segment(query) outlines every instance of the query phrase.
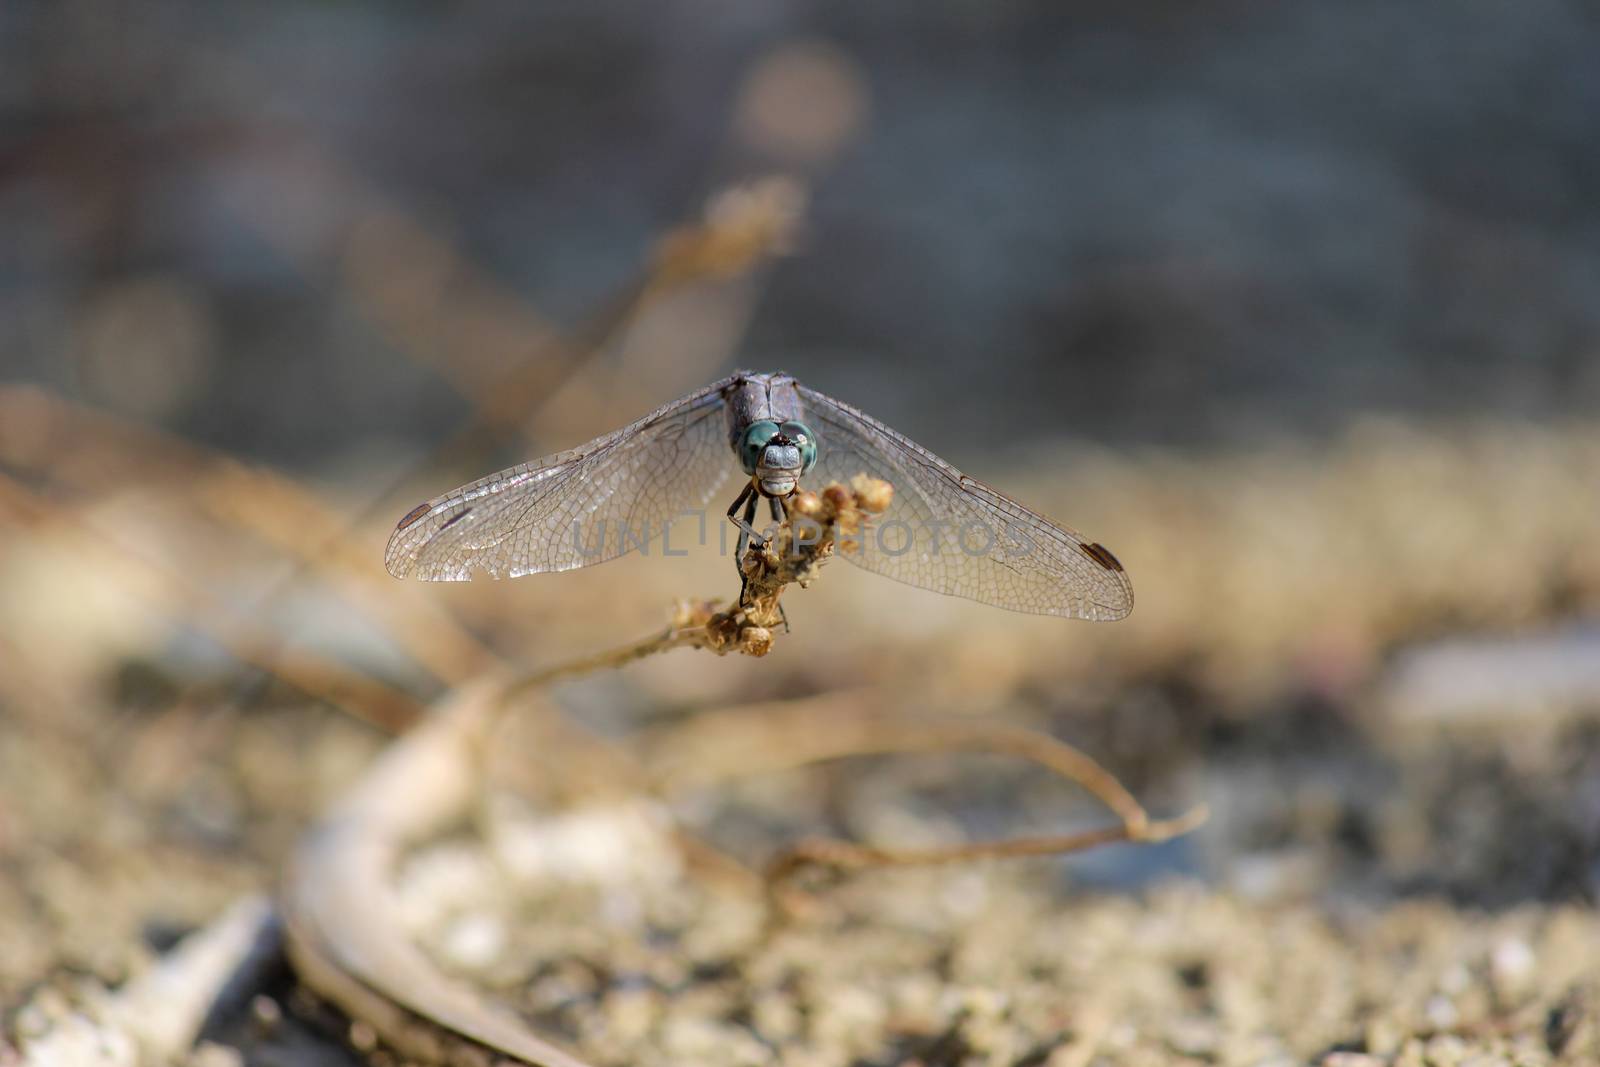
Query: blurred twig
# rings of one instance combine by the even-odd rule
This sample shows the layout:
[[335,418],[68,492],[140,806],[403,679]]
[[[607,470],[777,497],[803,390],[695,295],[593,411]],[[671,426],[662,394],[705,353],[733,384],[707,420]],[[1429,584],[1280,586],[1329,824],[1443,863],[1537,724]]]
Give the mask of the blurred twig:
[[163,566],[136,553],[70,509],[58,505],[0,473],[0,501],[22,524],[48,528],[53,539],[64,533],[88,559],[114,558],[145,578],[134,592],[162,609],[172,595],[187,615],[180,621],[204,633],[243,664],[268,669],[308,695],[339,707],[352,715],[388,730],[413,719],[419,707],[409,695],[310,652],[280,648],[276,640],[260,633],[224,608],[204,585],[177,570]]
[[[394,612],[388,598],[395,590],[364,545],[347,538],[347,525],[312,493],[285,476],[208,449],[155,428],[130,422],[31,386],[0,386],[0,427],[29,425],[27,435],[0,432],[0,459],[22,470],[39,470],[56,481],[95,491],[125,487],[138,481],[170,480],[186,487],[188,498],[209,515],[254,533],[306,566],[337,576],[379,623],[390,630],[412,658],[443,680],[454,683],[476,675],[497,661],[492,651],[434,602],[419,604],[414,611]],[[272,640],[266,638],[255,643],[262,667],[270,669]],[[269,599],[260,597],[241,614],[256,615],[267,608]],[[314,552],[319,540],[327,541],[327,552]],[[374,599],[373,588],[381,586],[386,598]]]
[[810,702],[772,714],[754,715],[745,710],[704,715],[655,737],[648,749],[657,787],[667,790],[730,778],[765,774],[804,765],[866,755],[966,751],[1003,755],[1030,761],[1086,789],[1118,817],[1121,825],[1063,835],[1045,835],[927,848],[897,848],[826,839],[800,841],[779,854],[768,867],[768,882],[784,901],[787,882],[806,868],[857,870],[872,867],[937,865],[995,858],[1063,854],[1118,841],[1154,843],[1189,832],[1207,818],[1202,806],[1172,820],[1151,820],[1143,807],[1113,775],[1080,750],[1038,731],[985,722],[942,722],[874,714],[852,702],[843,707]]
[[[866,845],[835,839],[810,839],[796,843],[779,854],[767,868],[768,880],[777,887],[807,867],[827,867],[843,871],[878,867],[942,865],[988,859],[1062,855],[1116,842],[1157,843],[1188,833],[1204,823],[1209,814],[1202,805],[1172,819],[1151,821],[1141,808],[1134,822],[1071,834],[1024,837],[940,847],[912,848]],[[909,732],[918,728],[913,724],[904,724],[901,728]]]
[[755,715],[744,709],[706,714],[654,737],[649,743],[650,765],[661,788],[676,789],[840,759],[876,754],[972,750],[1027,760],[1083,786],[1135,831],[1147,820],[1142,807],[1112,775],[1075,748],[1033,730],[985,722],[913,720],[887,717],[857,698],[836,709],[828,703],[781,708]]
[[766,260],[791,251],[806,208],[806,188],[795,178],[776,175],[723,189],[708,201],[703,219],[670,231],[657,244],[648,278],[652,296],[674,286],[701,279],[726,280],[742,275]]

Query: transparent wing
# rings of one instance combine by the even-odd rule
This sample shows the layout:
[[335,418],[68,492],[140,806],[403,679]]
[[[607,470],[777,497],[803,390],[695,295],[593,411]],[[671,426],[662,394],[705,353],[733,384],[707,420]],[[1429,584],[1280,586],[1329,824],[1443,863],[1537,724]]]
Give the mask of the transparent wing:
[[391,575],[429,580],[468,580],[477,572],[498,578],[573,569],[608,560],[644,546],[678,515],[705,505],[738,462],[728,449],[722,392],[730,377],[661,408],[630,425],[580,447],[487,476],[419,506],[401,520],[386,548],[385,563]]
[[864,472],[893,484],[893,504],[861,536],[858,548],[839,552],[849,562],[904,583],[1021,612],[1109,621],[1127,616],[1134,602],[1131,584],[1119,561],[1105,548],[1041,516],[980,481],[964,475],[908,438],[851,406],[800,385],[809,420],[819,439],[819,461],[809,480],[811,489]]

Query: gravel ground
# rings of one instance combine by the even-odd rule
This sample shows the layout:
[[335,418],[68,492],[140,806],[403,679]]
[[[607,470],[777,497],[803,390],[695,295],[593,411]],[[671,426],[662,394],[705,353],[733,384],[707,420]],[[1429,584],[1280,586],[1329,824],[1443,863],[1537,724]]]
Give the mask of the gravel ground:
[[[1046,731],[1095,755],[1161,816],[1204,802],[1212,820],[1192,837],[1152,847],[1116,846],[1070,858],[855,875],[815,887],[814,907],[772,926],[760,894],[700,877],[660,835],[667,812],[751,868],[805,833],[898,844],[929,844],[1102,825],[1106,816],[1042,773],[990,757],[867,757],[673,796],[670,809],[556,788],[569,756],[505,739],[479,820],[419,849],[394,873],[412,936],[443,969],[598,1064],[1035,1064],[1600,1064],[1600,727],[1591,675],[1595,630],[1570,622],[1592,609],[1599,570],[1580,507],[1594,435],[1358,435],[1333,457],[1088,464],[1054,492],[1109,520],[1144,598],[1127,626],[1061,630],[922,597],[912,613],[888,585],[841,568],[790,602],[794,631],[762,662],[678,653],[559,688],[556,700],[574,720],[613,738],[651,738],[707,708],[868,689],[897,711],[989,717]],[[245,680],[111,595],[123,580],[113,567],[91,575],[41,537],[0,549],[16,646],[0,644],[0,997],[12,1043],[58,1027],[74,1008],[145,973],[180,938],[249,893],[274,890],[294,841],[385,745],[382,734],[274,685],[243,711],[224,699]],[[343,1065],[392,1057],[278,966],[210,1026],[195,1063]],[[645,609],[616,618],[592,605],[662,603],[700,582],[644,561],[601,569],[587,591],[514,612],[499,590],[469,589],[451,605],[506,642],[589,650],[645,630]],[[1455,507],[1464,526],[1532,483],[1507,551],[1481,561],[1477,540],[1419,520]],[[313,614],[319,648],[361,652],[319,601]],[[1197,571],[1169,540],[1170,527],[1212,566]],[[221,589],[240,564],[214,544]],[[1517,582],[1537,558],[1551,561],[1538,585]],[[1231,589],[1230,611],[1215,611],[1217,581]],[[158,529],[150,545],[194,543]]]

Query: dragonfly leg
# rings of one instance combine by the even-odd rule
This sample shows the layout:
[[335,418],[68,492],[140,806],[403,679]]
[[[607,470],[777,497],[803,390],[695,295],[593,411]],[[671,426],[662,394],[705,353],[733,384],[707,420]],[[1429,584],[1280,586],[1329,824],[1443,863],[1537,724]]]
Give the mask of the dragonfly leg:
[[743,506],[750,497],[755,494],[754,483],[747,483],[739,495],[727,511],[727,517],[731,520],[733,520],[740,507]]
[[[736,553],[736,563],[742,558],[752,539],[753,521],[759,497],[748,486],[746,490],[729,510],[728,516],[740,530]],[[744,504],[745,508],[742,520],[734,518],[740,504]],[[756,535],[758,546],[765,543],[763,539]]]
[[[786,498],[769,497],[769,508],[772,519],[776,523],[781,524],[787,521],[787,515]],[[781,603],[777,605],[782,624],[786,633],[792,632],[787,618],[786,611]]]
[[747,486],[748,499],[745,507],[735,559],[736,567],[741,579],[741,590],[739,604],[744,605],[749,579],[742,565],[742,561],[752,536],[751,531],[760,496]]
[[[736,565],[743,555],[748,542],[749,516],[753,510],[755,493],[754,484],[746,484],[741,492],[727,511],[727,518],[740,529],[738,545],[735,555]],[[746,510],[746,520],[742,526],[736,516],[740,508],[748,502],[752,506]]]
[[751,509],[747,507],[747,517],[745,523],[741,525],[736,517],[739,509],[749,503],[753,509],[755,492],[753,483],[747,482],[738,496],[727,510],[727,518],[740,529],[734,560],[736,571],[741,576],[741,590],[739,602],[743,603],[747,582],[741,563],[748,543],[748,514]]

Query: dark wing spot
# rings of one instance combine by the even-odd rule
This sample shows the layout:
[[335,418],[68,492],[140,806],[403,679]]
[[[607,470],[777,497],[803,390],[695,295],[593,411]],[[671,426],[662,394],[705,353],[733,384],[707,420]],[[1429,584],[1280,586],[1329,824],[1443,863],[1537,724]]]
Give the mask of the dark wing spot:
[[1083,553],[1104,568],[1111,571],[1122,572],[1124,568],[1118,559],[1109,550],[1099,543],[1089,543],[1081,546]]
[[437,532],[441,532],[458,522],[471,513],[472,509],[469,507],[453,515],[442,524]]
[[397,526],[397,532],[406,529],[428,513],[431,508],[431,503],[425,502],[417,506],[406,514],[399,522]]

